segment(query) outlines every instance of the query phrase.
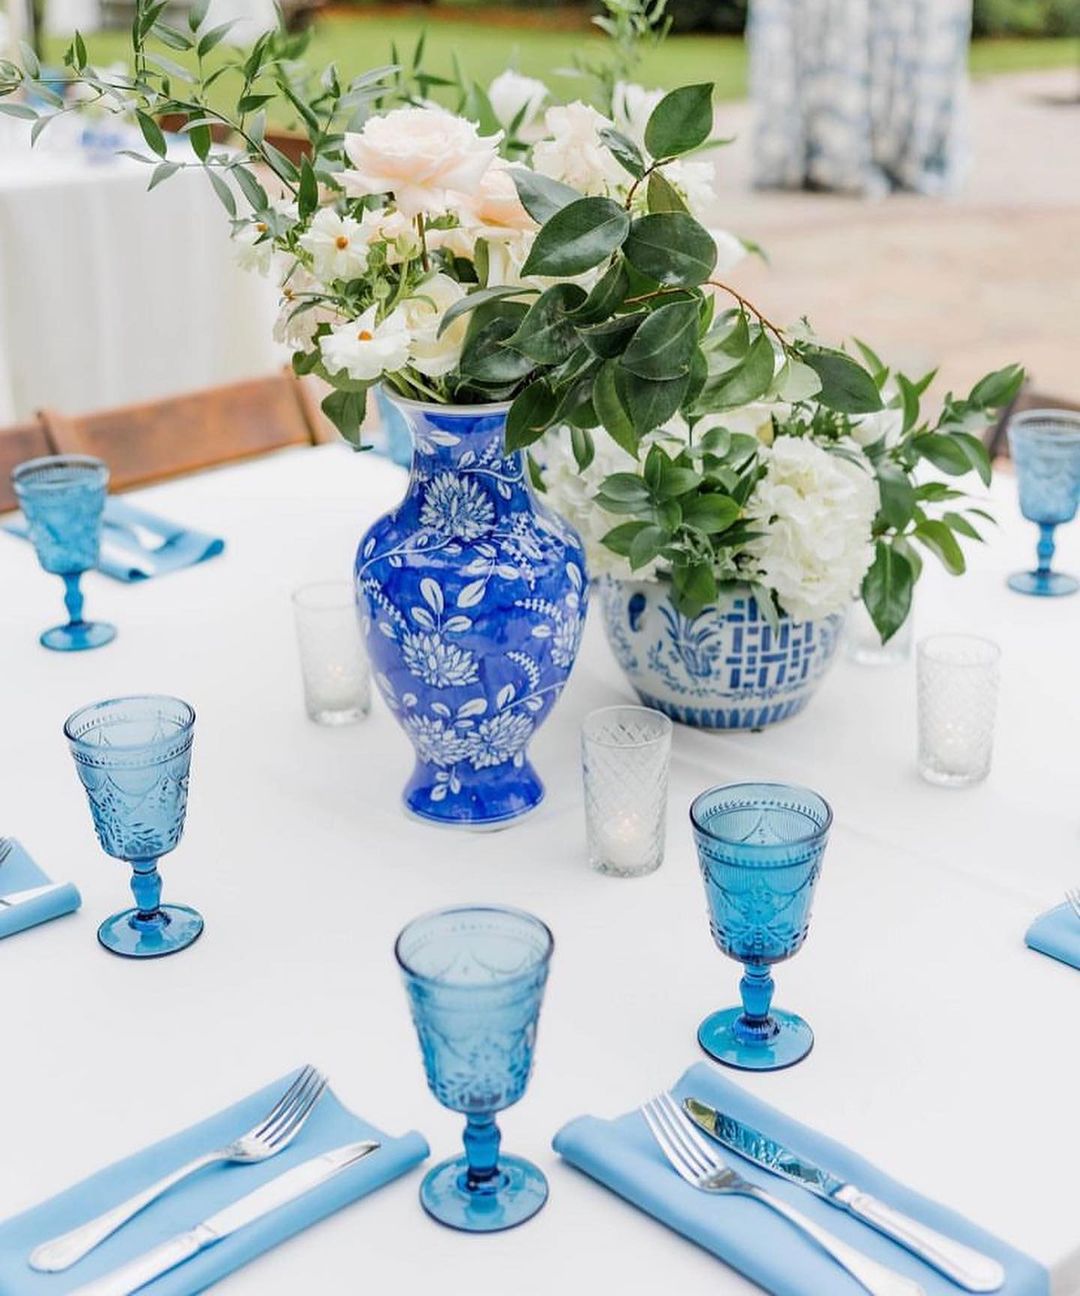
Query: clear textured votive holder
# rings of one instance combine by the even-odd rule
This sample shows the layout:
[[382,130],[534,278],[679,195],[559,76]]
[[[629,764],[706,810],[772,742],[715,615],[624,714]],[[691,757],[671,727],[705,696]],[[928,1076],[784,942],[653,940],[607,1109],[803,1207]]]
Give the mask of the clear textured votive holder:
[[859,600],[854,604],[845,626],[845,651],[847,658],[858,665],[875,667],[900,665],[910,659],[913,645],[913,629],[914,615],[910,612],[904,623],[887,642],[883,641],[864,604]]
[[941,634],[920,640],[917,650],[918,738],[918,766],[921,776],[929,782],[946,787],[965,787],[985,780],[991,765],[999,679],[1000,648],[993,640],[965,634]]
[[358,722],[369,713],[371,702],[370,669],[362,637],[353,586],[350,581],[325,581],[304,585],[295,590],[292,596],[300,655],[306,710],[310,719],[319,724],[335,726]]
[[660,866],[664,855],[672,722],[658,711],[638,706],[615,706],[593,711],[583,724],[582,749],[587,846],[590,864],[600,872],[619,877],[638,877],[652,872]]

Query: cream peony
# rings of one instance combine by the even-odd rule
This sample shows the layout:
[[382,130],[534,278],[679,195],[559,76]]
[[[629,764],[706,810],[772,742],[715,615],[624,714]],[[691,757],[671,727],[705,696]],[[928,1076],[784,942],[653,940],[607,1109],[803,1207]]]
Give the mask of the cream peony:
[[548,88],[543,82],[508,69],[492,81],[488,90],[488,98],[497,120],[508,131],[520,114],[522,115],[517,130],[517,137],[527,139],[548,95]]
[[475,125],[438,107],[405,107],[369,119],[359,133],[345,134],[345,150],[353,168],[342,172],[340,178],[349,196],[392,194],[400,212],[410,218],[422,213],[441,213],[456,205],[453,195],[471,192],[479,183],[495,155],[502,134],[482,138]]
[[581,102],[549,108],[545,116],[545,124],[548,137],[542,140],[534,147],[532,167],[536,172],[566,184],[589,196],[604,196],[627,181],[627,174],[600,138],[600,131],[613,126],[612,122],[591,107]]
[[616,82],[613,95],[613,113],[615,124],[619,130],[644,150],[645,146],[645,132],[650,116],[665,94],[664,90],[649,90],[638,83]]
[[450,372],[458,364],[469,322],[469,316],[460,316],[439,338],[438,330],[443,316],[448,308],[465,296],[465,291],[459,283],[442,273],[436,273],[417,287],[417,295],[406,302],[402,308],[406,323],[412,336],[411,363],[415,369],[429,377],[440,377]]
[[879,506],[879,490],[870,467],[828,452],[807,438],[783,436],[762,453],[767,472],[748,501],[746,513],[749,523],[760,522],[764,534],[746,546],[755,566],[754,577],[775,593],[782,608],[797,621],[813,620],[845,609],[856,596],[873,557],[871,527]]
[[325,282],[336,280],[350,281],[362,275],[368,264],[368,249],[362,225],[351,217],[339,215],[333,208],[324,207],[315,214],[308,229],[298,240],[300,246],[312,255],[314,275]]
[[337,326],[327,335],[320,339],[320,349],[327,371],[332,374],[343,372],[356,381],[372,381],[386,372],[394,372],[404,367],[409,359],[410,335],[403,311],[396,310],[380,323],[376,323],[376,307],[372,306],[360,318]]

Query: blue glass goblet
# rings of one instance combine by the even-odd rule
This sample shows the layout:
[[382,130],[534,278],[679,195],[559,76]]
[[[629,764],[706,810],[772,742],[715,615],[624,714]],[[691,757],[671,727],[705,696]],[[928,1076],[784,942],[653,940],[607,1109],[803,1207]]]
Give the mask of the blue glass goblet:
[[1021,510],[1025,518],[1039,525],[1038,564],[1036,570],[1015,573],[1008,577],[1008,586],[1018,592],[1040,596],[1059,596],[1075,593],[1080,587],[1080,582],[1072,575],[1050,570],[1055,549],[1054,534],[1056,526],[1074,519],[1080,499],[1080,414],[1052,409],[1022,411],[1011,419],[1008,428],[1010,452],[1017,474]]
[[104,622],[88,622],[83,619],[83,596],[80,589],[81,575],[97,563],[109,473],[105,463],[89,456],[69,455],[37,458],[18,465],[12,472],[12,483],[40,562],[45,571],[62,576],[65,583],[65,602],[69,616],[69,623],[43,631],[39,641],[47,648],[62,651],[78,651],[102,646],[116,638],[116,627]]
[[740,986],[742,1005],[711,1014],[699,1027],[698,1040],[704,1050],[717,1061],[745,1070],[772,1070],[790,1066],[807,1055],[814,1044],[810,1025],[794,1014],[770,1007],[774,988],[770,967],[800,950],[807,932],[812,901],[832,819],[831,809],[821,797],[808,789],[780,784],[750,783],[721,786],[702,793],[692,803],[690,814],[706,894],[713,938],[723,953],[745,964]]
[[150,695],[115,699],[89,705],[70,715],[63,729],[89,802],[99,843],[109,855],[129,862],[133,871],[131,886],[136,906],[108,918],[98,930],[98,940],[110,951],[127,957],[150,958],[169,955],[190,945],[203,931],[203,918],[187,906],[160,904],[161,880],[156,867],[160,856],[174,849],[181,837],[185,819],[195,714],[191,705],[173,697]]
[[465,1155],[447,1160],[428,1173],[419,1189],[422,1206],[438,1221],[462,1231],[491,1232],[510,1228],[532,1217],[547,1200],[548,1186],[542,1171],[525,1159],[499,1153],[500,1136],[494,1115],[521,1099],[530,1076],[537,1025],[553,944],[552,934],[543,922],[520,910],[489,907],[463,907],[443,910],[417,918],[400,933],[395,946],[423,1056],[429,1087],[441,1105],[466,1115]]

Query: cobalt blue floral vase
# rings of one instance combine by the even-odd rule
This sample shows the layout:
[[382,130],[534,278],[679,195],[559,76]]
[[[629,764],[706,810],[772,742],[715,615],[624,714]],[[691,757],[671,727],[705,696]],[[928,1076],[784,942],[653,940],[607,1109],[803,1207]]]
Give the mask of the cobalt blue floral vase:
[[771,625],[749,593],[738,595],[722,606],[709,606],[692,619],[679,612],[671,601],[667,585],[658,581],[619,580],[607,577],[598,584],[608,641],[617,660],[643,703],[682,723],[705,729],[761,729],[797,714],[807,705],[835,658],[847,613],[799,623],[786,616]]
[[537,499],[528,482],[521,453],[505,454],[503,443],[508,404],[468,407],[422,404],[392,397],[411,427],[414,453],[408,489],[401,505],[376,521],[360,542],[355,568],[357,595],[376,684],[413,743],[417,763],[403,794],[407,810],[428,822],[476,829],[501,827],[529,812],[541,801],[545,789],[527,757],[527,745],[559,696],[576,659],[586,614],[587,582],[582,542],[571,526]]

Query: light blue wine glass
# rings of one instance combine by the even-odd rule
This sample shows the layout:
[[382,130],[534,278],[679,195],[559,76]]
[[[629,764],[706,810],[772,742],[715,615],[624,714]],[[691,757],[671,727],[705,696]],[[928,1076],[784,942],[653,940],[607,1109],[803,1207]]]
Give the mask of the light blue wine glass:
[[92,704],[73,713],[64,724],[64,732],[88,798],[97,836],[105,853],[130,863],[135,907],[109,917],[97,931],[100,943],[115,954],[136,958],[162,957],[187,947],[203,932],[203,918],[192,908],[174,904],[162,905],[158,859],[179,844],[185,821],[195,714],[189,703],[168,696],[148,695],[114,699]]
[[61,576],[65,584],[65,602],[69,616],[69,623],[43,631],[39,641],[47,648],[62,651],[80,651],[105,645],[116,637],[116,628],[109,623],[84,621],[80,583],[83,573],[97,564],[109,473],[103,461],[79,454],[37,458],[20,464],[12,471],[12,483],[41,565],[48,572]]
[[530,1076],[538,1021],[553,945],[552,933],[541,920],[513,908],[465,907],[441,910],[415,919],[400,933],[395,946],[423,1056],[429,1087],[441,1105],[466,1115],[465,1155],[446,1160],[428,1173],[420,1188],[422,1207],[439,1222],[466,1232],[491,1232],[511,1228],[531,1218],[546,1202],[549,1189],[544,1174],[526,1159],[500,1153],[500,1134],[494,1115],[521,1099]]
[[814,1037],[810,1026],[798,1015],[770,1007],[774,988],[770,967],[796,954],[806,938],[813,896],[833,816],[827,803],[817,794],[802,787],[765,783],[746,783],[717,787],[700,794],[691,805],[690,816],[705,889],[713,938],[722,952],[745,965],[740,985],[742,1004],[712,1014],[703,1021],[697,1035],[702,1048],[717,1061],[746,1070],[776,1070],[796,1063],[811,1051]]
[[1080,499],[1080,413],[1050,409],[1025,410],[1012,417],[1008,426],[1010,454],[1016,468],[1021,510],[1025,518],[1039,525],[1040,536],[1037,548],[1038,564],[1034,571],[1017,572],[1009,576],[1007,584],[1015,591],[1036,596],[1060,596],[1075,593],[1080,587],[1080,582],[1072,575],[1050,570],[1055,549],[1054,534],[1056,527],[1074,519]]

